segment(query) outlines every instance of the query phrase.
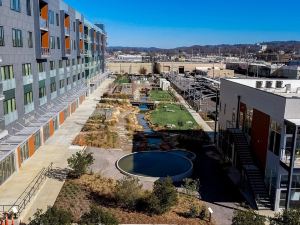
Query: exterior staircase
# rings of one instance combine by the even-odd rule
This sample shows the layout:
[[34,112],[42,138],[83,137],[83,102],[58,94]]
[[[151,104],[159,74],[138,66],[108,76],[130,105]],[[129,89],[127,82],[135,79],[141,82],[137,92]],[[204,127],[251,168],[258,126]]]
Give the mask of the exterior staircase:
[[268,210],[272,208],[271,200],[264,182],[264,178],[256,164],[251,153],[247,138],[241,130],[237,129],[229,129],[229,133],[230,132],[233,139],[234,147],[237,153],[238,159],[246,175],[248,183],[253,193],[257,208],[260,210]]

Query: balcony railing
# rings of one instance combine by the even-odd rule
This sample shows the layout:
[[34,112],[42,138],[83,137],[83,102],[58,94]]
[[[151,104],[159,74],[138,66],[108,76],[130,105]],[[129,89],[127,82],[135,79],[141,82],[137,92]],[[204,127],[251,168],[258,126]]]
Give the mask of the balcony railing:
[[55,70],[50,70],[50,77],[55,77],[56,75],[56,70],[54,69]]
[[68,85],[67,88],[67,90],[71,90],[71,85]]
[[18,118],[18,112],[16,111],[14,111],[10,113],[5,115],[4,117],[5,119],[5,125],[7,125],[17,120]]
[[70,55],[71,53],[71,49],[69,48],[68,47],[65,51],[66,55]]
[[53,92],[51,94],[51,100],[55,99],[57,96],[57,91]]
[[65,88],[64,87],[60,89],[60,94],[64,94],[65,92]]
[[70,35],[70,28],[66,27],[65,28],[65,35],[68,36]]
[[64,68],[59,68],[59,75],[64,75]]
[[40,28],[46,30],[48,30],[48,21],[45,19],[41,17],[40,18]]
[[41,106],[47,103],[47,96],[45,96],[39,99],[40,101],[40,106]]
[[47,79],[46,78],[46,72],[40,72],[38,73],[39,77],[39,81]]
[[50,51],[49,48],[42,47],[41,50],[41,55],[44,56],[49,56],[50,55]]
[[25,114],[32,112],[34,109],[34,103],[32,103],[34,102],[30,103],[24,106],[25,110]]
[[33,76],[31,75],[26,75],[28,76],[23,76],[23,85],[25,85],[33,83]]

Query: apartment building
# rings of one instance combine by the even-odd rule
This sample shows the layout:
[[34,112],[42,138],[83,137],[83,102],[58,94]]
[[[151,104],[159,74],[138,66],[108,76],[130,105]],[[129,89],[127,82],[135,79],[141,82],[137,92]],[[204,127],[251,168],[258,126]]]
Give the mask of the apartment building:
[[283,208],[292,208],[300,206],[300,97],[300,80],[258,79],[221,79],[219,115],[219,138],[218,147],[228,161],[239,175],[237,184],[238,183],[243,191],[251,194],[258,209],[266,209],[270,208],[276,210]]
[[103,24],[94,24],[90,22],[79,12],[73,9],[61,0],[0,0],[0,73],[1,77],[0,88],[0,185],[13,173],[19,169],[25,161],[31,157],[38,149],[63,123],[68,116],[73,113],[86,96],[94,90],[106,76],[104,57],[106,45],[106,35]]

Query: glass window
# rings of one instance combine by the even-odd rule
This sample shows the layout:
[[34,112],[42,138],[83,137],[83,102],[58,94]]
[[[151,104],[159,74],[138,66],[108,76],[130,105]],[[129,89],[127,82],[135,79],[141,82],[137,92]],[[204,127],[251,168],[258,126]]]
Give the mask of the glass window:
[[12,35],[13,47],[23,47],[22,31],[17,29],[12,29]]
[[3,26],[0,26],[0,46],[4,46],[5,45],[4,38],[4,30]]
[[12,153],[4,159],[5,160],[0,161],[0,186],[15,170],[15,155],[16,154]]
[[26,11],[28,16],[31,16],[31,0],[26,0]]
[[62,60],[59,60],[59,68],[63,68],[63,64]]
[[48,17],[49,17],[48,20],[49,18],[49,23],[53,25],[54,25],[54,18],[55,20],[54,16],[54,12],[51,10],[49,10]]
[[50,89],[51,93],[56,92],[56,82],[52,82],[50,85]]
[[271,120],[270,127],[269,136],[268,149],[276,155],[279,156],[280,150],[281,132],[281,127],[280,123],[275,122],[277,121]]
[[23,76],[27,76],[32,75],[31,64],[29,63],[24,64],[22,66],[22,70]]
[[39,131],[34,135],[35,137],[35,150],[37,150],[41,145],[41,141],[40,132]]
[[30,92],[24,93],[24,105],[27,105],[33,102],[33,95],[31,90]]
[[2,66],[0,67],[0,71],[1,79],[3,80],[7,80],[14,79],[13,66],[11,65],[5,65],[7,66]]
[[67,81],[67,85],[71,84],[70,83],[70,78],[68,76]]
[[57,37],[57,48],[60,49],[60,39],[61,38]]
[[39,88],[39,98],[42,98],[46,96],[46,88],[47,87],[43,86]]
[[76,80],[76,75],[73,75],[73,82],[77,81]]
[[55,70],[55,61],[51,61],[49,62],[50,66],[50,70]]
[[55,37],[54,36],[50,36],[50,45],[51,49],[55,49]]
[[64,80],[60,80],[60,89],[63,88],[64,88]]
[[41,72],[39,73],[44,72],[44,64],[42,63],[38,63],[38,72]]
[[25,161],[25,160],[29,158],[29,151],[28,142],[26,142],[26,143],[22,145],[20,150],[21,156],[21,163]]
[[32,32],[29,31],[28,34],[28,46],[29,48],[33,48],[33,39]]
[[11,5],[10,3],[10,5],[12,10],[20,12],[21,11],[20,0],[10,0]]
[[59,26],[59,15],[60,14],[56,13],[56,25]]
[[12,99],[8,99],[3,102],[4,106],[4,115],[7,115],[15,111],[16,111],[16,102],[15,98],[10,98]]

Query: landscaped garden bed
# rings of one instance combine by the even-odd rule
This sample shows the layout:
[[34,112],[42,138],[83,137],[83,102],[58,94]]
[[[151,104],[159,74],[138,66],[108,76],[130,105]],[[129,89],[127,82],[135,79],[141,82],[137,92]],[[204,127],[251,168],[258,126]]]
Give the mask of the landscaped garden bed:
[[159,90],[151,90],[150,93],[149,98],[150,96],[150,100],[155,101],[174,102],[174,98],[171,92],[167,91]]

